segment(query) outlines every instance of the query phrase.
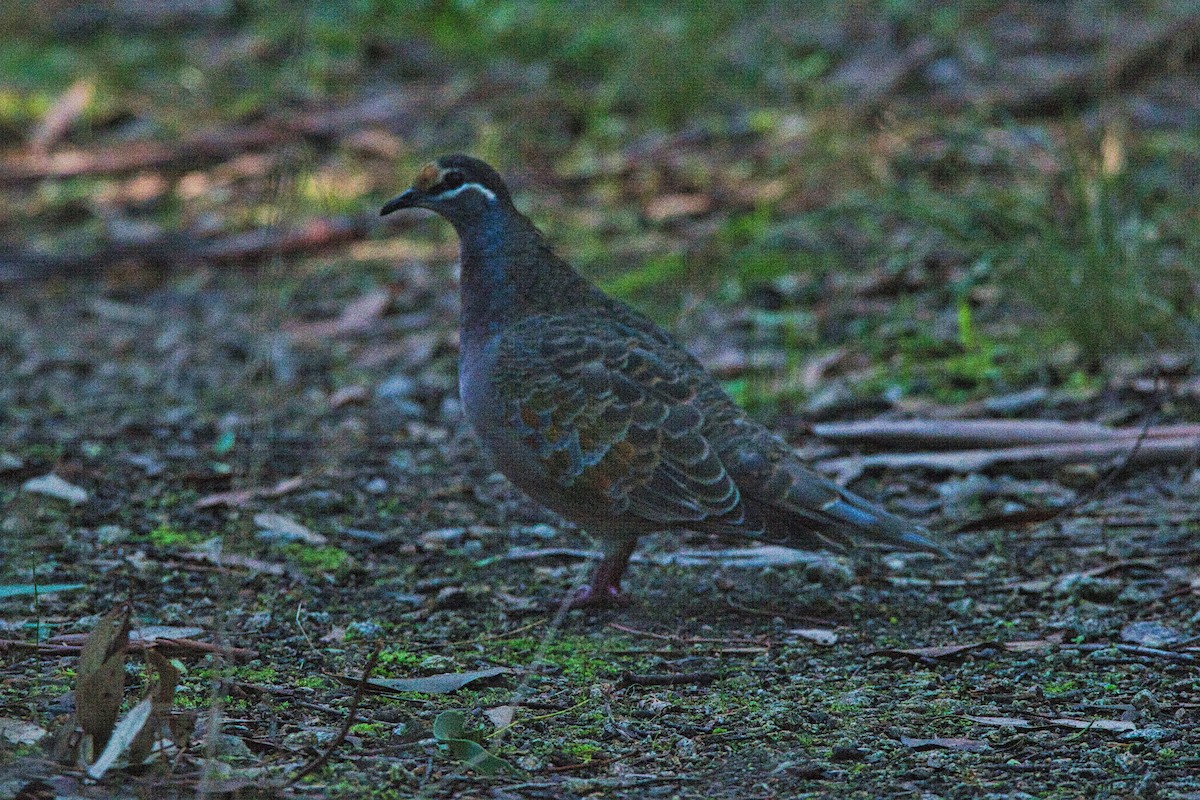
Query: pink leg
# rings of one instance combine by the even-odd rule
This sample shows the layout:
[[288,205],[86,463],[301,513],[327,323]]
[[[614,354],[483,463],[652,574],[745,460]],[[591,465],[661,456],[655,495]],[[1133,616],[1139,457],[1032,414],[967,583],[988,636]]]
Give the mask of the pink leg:
[[603,608],[623,605],[629,603],[629,597],[620,590],[620,583],[636,544],[635,537],[623,537],[609,542],[604,556],[595,569],[590,585],[581,588],[571,603],[571,608]]

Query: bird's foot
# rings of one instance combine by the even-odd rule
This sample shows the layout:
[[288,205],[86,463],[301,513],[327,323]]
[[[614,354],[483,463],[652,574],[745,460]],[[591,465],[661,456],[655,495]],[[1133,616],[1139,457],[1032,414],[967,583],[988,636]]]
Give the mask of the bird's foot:
[[598,584],[594,585],[585,585],[578,590],[570,603],[570,609],[607,609],[621,607],[629,604],[631,600],[630,596],[620,590],[619,586],[613,585],[604,586]]

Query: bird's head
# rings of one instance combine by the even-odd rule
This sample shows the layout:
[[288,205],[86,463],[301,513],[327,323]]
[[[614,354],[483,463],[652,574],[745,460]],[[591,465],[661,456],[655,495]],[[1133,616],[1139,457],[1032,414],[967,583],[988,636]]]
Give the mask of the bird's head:
[[418,174],[411,188],[386,203],[379,214],[386,215],[404,208],[422,208],[434,211],[455,224],[465,223],[484,214],[490,209],[511,204],[511,194],[500,176],[491,166],[480,160],[466,155],[456,154],[441,157],[425,165]]

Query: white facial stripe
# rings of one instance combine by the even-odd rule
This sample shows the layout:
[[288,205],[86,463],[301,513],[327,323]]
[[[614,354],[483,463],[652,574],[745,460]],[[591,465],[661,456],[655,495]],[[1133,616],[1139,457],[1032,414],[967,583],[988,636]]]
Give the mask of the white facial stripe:
[[439,199],[448,199],[456,196],[466,190],[473,190],[478,192],[486,198],[489,202],[493,202],[497,199],[495,193],[478,183],[474,182],[468,182],[452,190],[447,190],[435,196]]

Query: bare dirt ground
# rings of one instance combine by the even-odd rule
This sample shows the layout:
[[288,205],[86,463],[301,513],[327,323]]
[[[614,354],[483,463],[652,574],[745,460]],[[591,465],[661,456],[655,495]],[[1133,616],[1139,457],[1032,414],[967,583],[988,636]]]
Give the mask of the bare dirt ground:
[[[573,612],[551,628],[557,601],[583,576],[590,542],[523,499],[485,465],[458,415],[454,384],[454,310],[441,284],[453,277],[415,265],[389,272],[381,310],[358,328],[313,339],[311,326],[334,318],[363,291],[336,270],[206,273],[136,291],[88,285],[20,287],[3,297],[2,370],[5,376],[3,583],[80,584],[79,590],[4,601],[3,715],[53,729],[70,709],[76,656],[34,643],[33,625],[51,634],[89,631],[98,615],[129,602],[134,626],[195,626],[190,637],[238,649],[236,656],[170,649],[186,668],[175,706],[204,748],[178,758],[173,773],[121,778],[135,794],[188,793],[202,775],[198,759],[216,750],[212,789],[262,795],[330,743],[355,692],[331,676],[357,677],[376,642],[386,643],[374,676],[393,678],[507,667],[509,671],[451,693],[363,697],[350,738],[296,792],[341,795],[534,797],[1031,796],[1191,797],[1200,791],[1200,707],[1195,638],[1200,616],[1195,510],[1200,484],[1187,468],[1125,470],[1092,499],[1045,524],[955,537],[961,566],[922,556],[788,562],[772,550],[737,564],[725,543],[650,538],[630,579],[634,605],[606,613]],[[1006,476],[936,479],[911,471],[855,484],[946,527],[948,516],[1077,492],[1060,481]],[[513,768],[484,778],[439,752],[429,729],[439,711],[462,707],[485,735],[498,730],[482,710],[516,705],[514,726],[483,742]],[[39,775],[62,796],[103,796],[113,784],[90,788],[29,750],[3,767],[8,792]],[[75,504],[21,487],[50,472],[87,493]],[[132,654],[129,695],[147,680]],[[299,524],[294,532],[266,512]]]

